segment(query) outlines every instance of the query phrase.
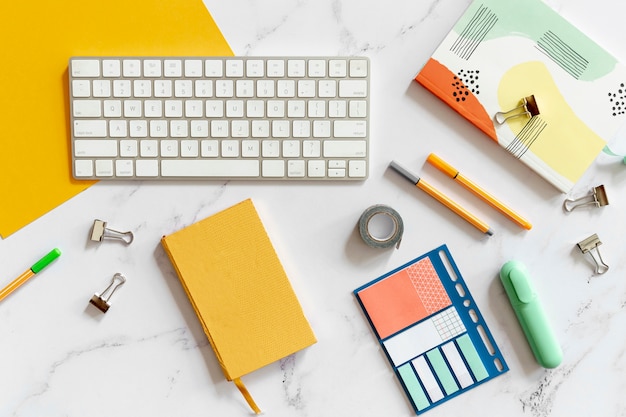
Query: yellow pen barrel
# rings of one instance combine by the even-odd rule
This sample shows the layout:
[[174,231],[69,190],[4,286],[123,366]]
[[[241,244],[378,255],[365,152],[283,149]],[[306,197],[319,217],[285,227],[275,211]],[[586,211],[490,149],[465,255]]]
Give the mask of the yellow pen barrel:
[[488,225],[466,210],[429,184],[420,179],[417,183],[416,186],[427,193],[434,198],[458,215],[482,232],[492,236],[493,233]]
[[455,180],[462,184],[464,187],[496,209],[520,226],[528,230],[532,228],[531,223],[500,202],[490,194],[466,177],[459,173],[456,177]]
[[0,301],[10,294],[30,278],[36,274],[30,269],[29,269],[15,279],[13,281],[0,291]]

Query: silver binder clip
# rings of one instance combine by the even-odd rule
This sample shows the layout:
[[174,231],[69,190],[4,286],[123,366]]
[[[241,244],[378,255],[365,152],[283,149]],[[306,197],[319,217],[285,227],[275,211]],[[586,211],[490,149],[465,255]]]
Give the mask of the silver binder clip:
[[540,112],[536,101],[534,95],[529,95],[531,96],[526,97],[521,100],[521,104],[517,107],[505,112],[497,112],[495,115],[495,121],[500,124],[504,124],[508,119],[521,116],[527,116],[530,118],[540,114]]
[[108,287],[100,294],[96,293],[90,300],[89,303],[93,305],[97,308],[104,313],[106,313],[110,307],[109,301],[114,292],[118,288],[126,282],[126,277],[120,273],[116,273],[113,277]]
[[115,239],[123,241],[127,246],[133,241],[134,237],[133,233],[129,231],[127,232],[121,232],[107,228],[107,223],[101,220],[95,219],[92,227],[90,235],[90,240],[100,242],[106,238]]
[[593,234],[593,235],[581,241],[577,245],[583,254],[589,254],[596,266],[595,270],[596,274],[602,274],[608,271],[609,267],[603,260],[598,247],[602,244],[597,234]]
[[590,206],[601,207],[609,204],[608,198],[605,189],[604,185],[600,185],[593,188],[589,194],[583,197],[576,199],[566,199],[563,204],[564,211],[570,212],[575,209],[581,207],[586,206]]

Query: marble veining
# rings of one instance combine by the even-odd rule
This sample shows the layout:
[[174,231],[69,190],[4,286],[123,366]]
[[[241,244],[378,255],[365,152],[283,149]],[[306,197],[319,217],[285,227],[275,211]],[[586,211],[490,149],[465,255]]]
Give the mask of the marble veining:
[[[246,386],[267,416],[382,416],[407,417],[415,414],[351,291],[445,242],[511,370],[504,374],[427,412],[426,416],[508,416],[513,417],[626,416],[626,279],[625,167],[601,156],[571,193],[579,196],[602,182],[610,193],[610,206],[565,214],[561,208],[563,196],[501,150],[417,84],[412,79],[470,2],[466,0],[400,0],[386,3],[373,0],[203,0],[236,55],[309,55],[362,54],[371,58],[371,176],[363,184],[289,184],[234,181],[98,183],[0,243],[0,279],[5,284],[25,270],[40,255],[58,246],[64,254],[51,266],[0,303],[0,417],[249,416],[253,414],[234,385],[226,379],[159,239],[247,198],[252,198],[319,342],[245,377]],[[550,371],[537,366],[497,276],[501,265],[514,257],[528,266],[564,353],[562,365]],[[618,59],[626,63],[626,44],[619,42],[626,3],[612,1],[548,0],[550,6],[583,28],[597,43],[608,46]],[[533,221],[532,231],[522,231],[460,191],[423,164],[430,151],[450,156],[479,182]],[[461,202],[488,219],[497,233],[488,239],[385,170],[394,158],[411,166]],[[389,204],[401,213],[406,229],[400,248],[377,252],[361,243],[355,226],[361,213],[372,204]],[[604,241],[600,249],[611,270],[599,277],[574,245],[593,232]],[[134,232],[136,240],[129,246],[113,242],[88,243],[88,232],[95,218],[107,221],[112,229]],[[129,280],[116,294],[106,315],[89,308],[88,301],[95,291],[101,292],[114,272],[123,272]]]

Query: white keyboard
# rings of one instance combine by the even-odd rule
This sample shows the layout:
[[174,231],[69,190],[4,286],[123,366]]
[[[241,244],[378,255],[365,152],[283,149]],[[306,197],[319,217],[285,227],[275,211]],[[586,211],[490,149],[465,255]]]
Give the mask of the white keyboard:
[[368,175],[369,141],[369,59],[364,57],[77,57],[69,61],[70,110],[73,176],[77,179],[121,180],[136,179],[211,179],[304,180],[365,180]]

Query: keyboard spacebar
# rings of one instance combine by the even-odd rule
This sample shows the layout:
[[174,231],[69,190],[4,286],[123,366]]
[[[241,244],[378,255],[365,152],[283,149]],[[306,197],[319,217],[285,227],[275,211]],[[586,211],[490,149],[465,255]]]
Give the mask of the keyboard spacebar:
[[260,174],[260,165],[258,160],[195,160],[161,160],[161,177],[258,177]]

